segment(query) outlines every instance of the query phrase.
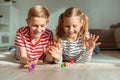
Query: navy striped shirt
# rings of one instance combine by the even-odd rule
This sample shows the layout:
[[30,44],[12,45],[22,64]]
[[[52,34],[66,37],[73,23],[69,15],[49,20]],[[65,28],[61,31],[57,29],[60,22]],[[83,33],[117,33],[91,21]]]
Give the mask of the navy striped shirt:
[[77,41],[73,42],[66,39],[67,40],[61,40],[60,44],[61,44],[63,59],[63,61],[68,61],[72,58],[77,62],[82,62],[80,61],[85,62],[86,62],[90,60],[92,56],[92,50],[89,54],[86,50],[86,47],[82,45],[82,37],[80,37]]

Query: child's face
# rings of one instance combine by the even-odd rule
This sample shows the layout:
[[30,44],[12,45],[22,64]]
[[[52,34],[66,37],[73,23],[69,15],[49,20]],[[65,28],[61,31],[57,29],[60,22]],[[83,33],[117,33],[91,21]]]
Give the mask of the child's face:
[[67,38],[76,40],[81,28],[82,24],[80,21],[80,18],[76,16],[77,17],[73,16],[75,17],[65,17],[64,20],[64,24],[63,22],[64,26],[64,31],[67,37]]
[[46,29],[46,28],[48,24],[48,19],[39,17],[32,17],[31,19],[27,19],[27,23],[30,28],[30,34],[32,38],[40,38],[41,34],[43,34]]

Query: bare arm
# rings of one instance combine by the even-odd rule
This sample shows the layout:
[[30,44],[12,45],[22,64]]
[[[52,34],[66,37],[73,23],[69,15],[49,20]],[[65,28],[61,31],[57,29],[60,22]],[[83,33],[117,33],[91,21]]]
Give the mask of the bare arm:
[[29,62],[29,58],[27,56],[26,52],[25,47],[17,47],[17,54],[19,55],[21,63],[22,63],[26,64],[27,62],[28,60]]

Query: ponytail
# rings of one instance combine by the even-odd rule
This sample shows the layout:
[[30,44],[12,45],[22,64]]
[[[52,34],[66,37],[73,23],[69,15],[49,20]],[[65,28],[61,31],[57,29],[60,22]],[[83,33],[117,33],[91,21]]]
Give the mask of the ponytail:
[[83,22],[83,24],[81,28],[81,31],[80,31],[82,35],[82,40],[83,38],[82,43],[85,44],[85,38],[88,32],[88,16],[83,13],[81,15],[81,19]]
[[63,12],[59,17],[58,24],[56,30],[56,42],[59,42],[61,38],[62,38],[64,34],[63,25],[63,14],[64,16]]

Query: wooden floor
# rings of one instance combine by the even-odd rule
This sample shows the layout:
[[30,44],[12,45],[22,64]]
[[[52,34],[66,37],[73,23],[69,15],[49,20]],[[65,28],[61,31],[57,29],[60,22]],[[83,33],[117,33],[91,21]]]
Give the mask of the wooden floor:
[[36,66],[36,68],[31,72],[30,73],[27,69],[19,68],[20,67],[12,68],[0,68],[0,80],[120,80],[120,67],[110,66],[112,67],[106,65],[102,65],[102,66],[99,64],[97,64],[96,68],[95,65],[93,66],[88,65],[77,66],[75,66],[79,64],[79,63],[75,64],[69,64],[70,66],[63,68],[59,67],[61,66],[57,64],[51,65],[40,65]]
[[92,62],[101,63],[120,63],[120,50],[101,50],[101,52],[97,55],[93,54],[91,62],[92,60]]
[[[120,80],[120,51],[101,51],[102,54],[98,54],[98,55],[93,54],[93,57],[91,62],[85,63],[77,63],[71,64],[69,63],[68,67],[63,68],[62,69],[60,64],[51,64],[37,65],[33,71],[31,72],[27,71],[29,70],[24,68],[19,67],[19,65],[12,66],[8,66],[8,65],[4,67],[0,67],[0,80]],[[4,60],[5,59],[0,59],[0,60]]]

